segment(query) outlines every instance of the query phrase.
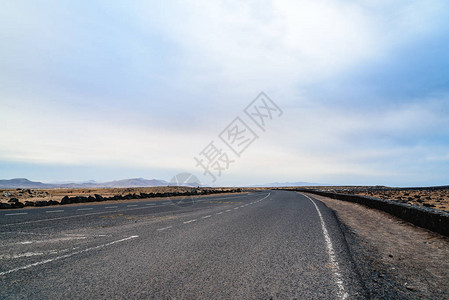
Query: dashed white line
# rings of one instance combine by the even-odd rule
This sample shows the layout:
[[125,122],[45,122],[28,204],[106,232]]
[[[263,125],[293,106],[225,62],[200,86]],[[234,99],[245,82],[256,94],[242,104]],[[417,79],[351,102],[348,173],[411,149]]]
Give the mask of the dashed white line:
[[150,203],[145,205],[149,206],[153,206],[157,204],[155,203]]
[[172,228],[172,226],[170,226],[166,227],[157,229],[159,231],[161,231]]
[[31,264],[20,267],[6,271],[2,272],[0,272],[0,276],[1,276],[18,271],[27,269],[40,265],[48,263],[66,258],[79,254],[87,252],[101,248],[132,239],[136,238],[139,236],[136,235],[118,240],[104,244],[103,244],[75,252],[57,257],[54,258],[41,261]]
[[46,213],[55,213],[64,212],[64,210],[49,210],[51,211],[46,211]]
[[26,215],[29,213],[9,213],[11,214],[6,214],[3,216],[9,216],[22,215]]
[[82,209],[77,209],[77,211],[82,211],[93,210],[93,208],[80,208]]
[[239,207],[235,207],[234,210],[240,209],[239,208]]
[[104,207],[105,209],[109,209],[118,208],[118,206],[107,206],[109,207]]
[[330,237],[326,228],[324,220],[320,211],[314,200],[305,194],[301,194],[309,199],[313,203],[320,219],[321,224],[324,237],[325,238],[326,246],[329,258],[329,264],[331,267],[338,290],[337,295],[339,299],[348,299],[348,294],[345,290],[344,283],[342,277],[336,257],[334,249]]
[[193,219],[188,221],[182,222],[185,224],[191,223],[197,221],[197,219]]
[[139,205],[137,205],[127,205],[127,207],[135,207]]
[[203,216],[202,219],[210,218],[212,216],[210,215],[205,215],[207,216]]
[[216,213],[216,215],[219,215],[223,213],[223,211],[221,212]]
[[229,209],[224,212],[230,212],[232,210]]

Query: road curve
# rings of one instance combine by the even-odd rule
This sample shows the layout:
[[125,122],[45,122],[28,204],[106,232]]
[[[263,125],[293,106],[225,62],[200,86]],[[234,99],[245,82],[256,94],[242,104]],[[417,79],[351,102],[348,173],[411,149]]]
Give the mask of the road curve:
[[76,298],[105,299],[139,298],[219,299],[315,299],[319,298],[336,299],[364,298],[366,294],[352,262],[338,224],[332,212],[319,201],[294,192],[280,191],[263,191],[258,193],[211,197],[194,199],[193,205],[179,206],[170,201],[145,201],[100,205],[91,205],[7,211],[0,214],[0,278],[1,282],[0,299]]

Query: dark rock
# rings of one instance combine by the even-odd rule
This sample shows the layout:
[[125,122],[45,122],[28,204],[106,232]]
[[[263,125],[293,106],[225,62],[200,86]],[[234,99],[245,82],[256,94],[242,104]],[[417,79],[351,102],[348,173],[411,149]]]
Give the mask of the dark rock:
[[92,196],[88,196],[87,198],[87,202],[95,202],[96,200],[97,199]]
[[10,204],[6,203],[0,203],[0,209],[7,209],[12,208]]
[[25,206],[35,206],[35,203],[31,201],[25,201]]
[[23,202],[18,201],[11,204],[12,209],[13,208],[22,208],[26,206],[22,203]]
[[61,204],[57,201],[53,200],[49,200],[48,203],[50,205],[58,205]]
[[12,203],[20,201],[16,198],[12,198],[7,202]]
[[67,196],[65,196],[61,199],[60,204],[63,205],[72,203],[72,200]]
[[40,206],[38,207],[43,206],[47,206],[49,205],[47,201],[43,200],[44,201],[37,201],[35,202],[35,206]]
[[100,196],[102,195],[97,194],[93,195],[95,196],[96,201],[105,201],[104,197]]

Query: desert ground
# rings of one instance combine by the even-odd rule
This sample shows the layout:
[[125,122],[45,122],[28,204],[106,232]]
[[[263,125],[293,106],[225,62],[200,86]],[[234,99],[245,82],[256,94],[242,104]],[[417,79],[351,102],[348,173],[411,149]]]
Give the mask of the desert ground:
[[331,186],[321,187],[312,186],[310,187],[293,187],[288,189],[311,189],[338,193],[359,195],[382,199],[396,201],[412,205],[428,207],[449,212],[449,186],[439,187],[407,188],[396,188],[381,186]]
[[[148,197],[138,197],[143,198],[164,197],[166,193],[179,194],[181,195],[188,192],[194,193],[195,195],[220,194],[231,192],[236,192],[236,188],[197,188],[178,186],[174,186],[172,187],[152,187],[130,188],[98,188],[76,189],[0,189],[0,203],[11,203],[17,200],[21,202],[21,203],[30,204],[25,206],[33,206],[31,203],[55,201],[59,202],[66,196],[73,198],[74,197],[95,197],[95,195],[100,195],[106,199],[114,197],[122,198],[128,195],[129,196],[147,194]],[[137,197],[133,197],[133,199],[138,199]],[[111,201],[116,201],[115,199],[111,199]]]

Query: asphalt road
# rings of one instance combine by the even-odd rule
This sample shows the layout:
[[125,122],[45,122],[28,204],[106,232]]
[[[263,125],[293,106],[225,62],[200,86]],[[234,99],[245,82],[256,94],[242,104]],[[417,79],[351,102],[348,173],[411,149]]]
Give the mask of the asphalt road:
[[365,292],[353,265],[337,221],[331,211],[320,202],[297,193],[284,191],[264,191],[250,194],[212,196],[205,198],[195,198],[192,205],[179,206],[168,200],[158,201],[119,202],[112,204],[80,205],[8,210],[0,212],[0,299],[120,299],[124,298],[187,299],[345,299],[364,298]]

